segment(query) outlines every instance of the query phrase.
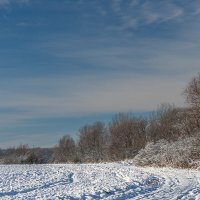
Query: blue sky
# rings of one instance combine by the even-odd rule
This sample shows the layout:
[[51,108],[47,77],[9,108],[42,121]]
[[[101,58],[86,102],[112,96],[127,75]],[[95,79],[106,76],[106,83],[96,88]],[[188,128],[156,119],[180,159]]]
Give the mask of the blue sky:
[[133,112],[141,115],[155,109],[161,103],[173,103],[178,106],[184,106],[184,99],[182,93],[188,81],[200,71],[200,0],[171,0],[165,1],[153,0],[32,0],[0,0],[0,112],[0,148],[18,145],[25,142],[31,146],[53,146],[61,136],[67,134],[76,135],[80,126],[99,120],[106,122],[111,119],[113,113],[124,112]]

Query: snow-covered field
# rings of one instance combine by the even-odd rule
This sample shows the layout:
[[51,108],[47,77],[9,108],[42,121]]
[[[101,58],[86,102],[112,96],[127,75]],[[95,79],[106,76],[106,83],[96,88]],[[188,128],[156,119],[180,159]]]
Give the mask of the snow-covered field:
[[51,165],[0,165],[0,200],[11,199],[43,199],[69,199],[73,200],[78,199],[142,199],[154,200],[169,199],[169,200],[178,199],[196,200],[200,199],[200,171],[167,169],[149,168],[141,168],[135,167],[128,163],[112,163],[108,164],[81,164]]

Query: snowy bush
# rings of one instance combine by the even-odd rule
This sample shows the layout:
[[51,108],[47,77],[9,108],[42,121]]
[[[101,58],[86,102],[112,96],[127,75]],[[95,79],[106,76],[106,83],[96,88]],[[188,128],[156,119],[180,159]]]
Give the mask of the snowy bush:
[[181,138],[177,141],[173,142],[169,142],[166,140],[159,140],[158,142],[154,143],[152,142],[148,143],[144,149],[140,150],[140,152],[135,156],[134,161],[135,164],[141,166],[162,166],[160,167],[168,166],[173,167],[188,168],[198,168],[200,165],[199,166],[200,156],[200,133],[199,133],[189,137],[185,138]]
[[26,145],[20,145],[19,147],[15,148],[14,147],[9,149],[2,150],[2,151],[0,155],[0,163],[3,164],[25,164],[48,163],[51,157],[52,157],[53,149],[47,148],[30,148]]

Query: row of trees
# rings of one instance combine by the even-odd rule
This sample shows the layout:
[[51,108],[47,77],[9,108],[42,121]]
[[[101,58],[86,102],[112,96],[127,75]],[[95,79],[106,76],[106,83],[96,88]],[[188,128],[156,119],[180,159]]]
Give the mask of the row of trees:
[[96,162],[112,160],[119,160],[133,157],[139,149],[145,146],[145,128],[147,123],[146,120],[136,118],[130,114],[117,114],[113,119],[111,123],[107,126],[101,122],[96,122],[91,125],[86,125],[80,128],[79,133],[79,138],[77,143],[68,135],[61,138],[58,145],[55,150],[53,157],[53,162]]
[[175,141],[183,137],[190,136],[195,133],[196,127],[190,123],[192,121],[189,115],[188,109],[180,109],[170,105],[165,104],[160,106],[156,112],[152,114],[149,120],[141,118],[136,118],[132,113],[122,113],[115,115],[110,123],[106,125],[101,122],[96,122],[90,125],[86,125],[80,128],[79,133],[79,137],[76,142],[71,136],[67,135],[61,138],[55,149],[53,156],[52,161],[56,163],[75,162],[91,162],[112,161],[133,158],[139,151],[145,147],[147,143],[151,142],[155,143],[160,140],[164,139],[170,142]]

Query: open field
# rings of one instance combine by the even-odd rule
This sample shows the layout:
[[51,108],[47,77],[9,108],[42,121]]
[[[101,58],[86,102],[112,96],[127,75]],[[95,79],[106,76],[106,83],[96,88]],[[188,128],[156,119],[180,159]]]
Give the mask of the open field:
[[186,170],[177,170],[165,168],[141,168],[135,167],[130,164],[125,162],[125,163],[93,164],[80,164],[46,165],[0,165],[0,200],[15,199],[69,199],[73,200],[78,199],[144,199],[152,200],[169,199],[196,200],[200,199],[200,171]]

